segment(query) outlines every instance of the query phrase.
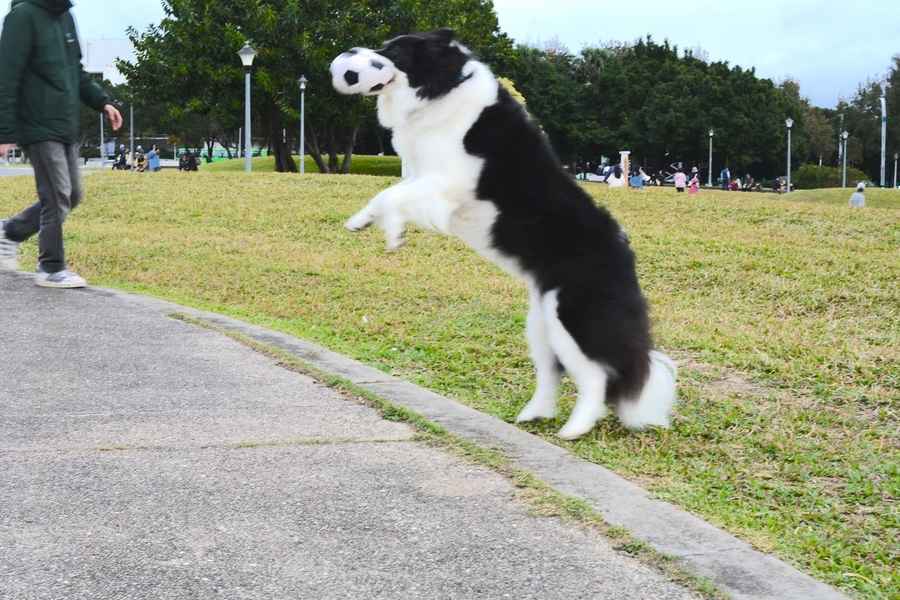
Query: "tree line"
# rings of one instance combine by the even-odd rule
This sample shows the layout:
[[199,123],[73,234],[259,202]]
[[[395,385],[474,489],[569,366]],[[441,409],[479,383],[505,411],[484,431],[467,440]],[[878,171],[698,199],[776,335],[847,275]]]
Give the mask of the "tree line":
[[[771,178],[784,175],[787,167],[787,118],[793,121],[791,140],[793,169],[803,164],[837,165],[839,160],[839,137],[842,129],[848,130],[848,165],[861,169],[875,181],[880,169],[880,99],[883,82],[870,81],[860,86],[855,97],[830,110],[814,106],[802,95],[799,84],[791,79],[779,83],[757,76],[755,70],[707,60],[688,51],[648,37],[629,44],[614,43],[584,49],[576,55],[557,45],[541,49],[524,46],[516,47],[504,72],[528,100],[529,110],[539,119],[564,161],[594,161],[601,156],[617,157],[620,149],[632,150],[633,161],[652,169],[664,168],[674,162],[700,166],[703,173],[708,169],[709,131],[713,130],[713,176],[725,165],[734,173],[750,173],[757,178]],[[888,76],[888,154],[900,150],[900,55],[896,56]]]
[[[848,156],[850,163],[876,175],[880,148],[879,123],[874,119],[881,83],[862,85],[856,97],[831,110],[811,106],[793,80],[777,83],[757,76],[754,70],[712,61],[648,37],[629,44],[611,43],[584,49],[576,55],[559,46],[539,48],[516,44],[501,30],[491,0],[266,0],[163,0],[165,19],[143,31],[129,30],[137,58],[118,64],[128,81],[129,94],[141,112],[154,116],[156,127],[173,132],[190,147],[234,146],[243,118],[243,70],[235,52],[249,39],[259,53],[253,68],[253,114],[256,143],[265,145],[274,154],[278,171],[297,171],[291,150],[296,151],[299,125],[299,75],[304,74],[309,81],[306,102],[306,148],[323,172],[348,172],[354,151],[390,153],[389,137],[377,124],[372,99],[339,96],[331,88],[328,67],[335,55],[354,46],[379,47],[383,41],[400,34],[448,26],[456,29],[461,40],[518,89],[564,162],[598,162],[601,156],[615,157],[622,148],[631,150],[637,163],[658,169],[677,161],[706,167],[710,128],[714,130],[714,171],[727,164],[736,173],[750,172],[757,178],[784,175],[787,138],[784,119],[793,118],[793,161],[836,164],[838,136],[842,125],[851,133]],[[891,140],[900,140],[900,61],[896,57],[890,77]]]

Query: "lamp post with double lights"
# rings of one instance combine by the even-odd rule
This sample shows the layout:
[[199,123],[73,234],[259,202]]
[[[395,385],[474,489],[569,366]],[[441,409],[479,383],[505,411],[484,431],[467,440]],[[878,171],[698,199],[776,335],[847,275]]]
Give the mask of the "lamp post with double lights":
[[305,93],[308,81],[305,75],[301,75],[300,79],[298,80],[300,91],[300,146],[299,150],[300,160],[300,173],[305,175]]
[[249,173],[252,172],[252,146],[251,123],[251,71],[252,65],[257,53],[250,45],[248,41],[238,53],[245,70],[245,116],[244,137],[245,159],[245,172]]
[[709,131],[709,150],[708,173],[708,187],[713,187],[712,170],[712,150],[713,138],[715,134],[714,129],[710,128]]
[[842,187],[846,188],[847,172],[847,141],[849,137],[849,134],[846,130],[842,132],[841,137],[843,141],[843,168],[842,183]]
[[880,98],[881,108],[881,143],[880,166],[880,184],[882,188],[886,187],[887,183],[886,169],[887,145],[887,107],[885,91],[886,84],[882,86],[882,94]]

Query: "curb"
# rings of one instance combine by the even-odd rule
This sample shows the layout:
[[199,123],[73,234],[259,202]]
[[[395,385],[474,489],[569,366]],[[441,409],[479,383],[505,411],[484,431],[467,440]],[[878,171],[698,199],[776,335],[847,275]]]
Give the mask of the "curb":
[[405,408],[439,425],[452,434],[481,446],[501,450],[514,467],[527,471],[559,492],[584,501],[600,514],[609,525],[624,528],[634,537],[666,556],[676,559],[688,570],[707,579],[734,600],[781,600],[791,598],[806,598],[818,600],[848,600],[847,596],[778,559],[758,551],[732,535],[669,503],[654,499],[644,489],[601,466],[576,457],[565,450],[501,420],[309,342],[221,315],[186,307],[166,301],[105,288],[88,288],[87,293],[111,296],[166,315],[181,313],[287,352],[323,372],[341,377],[397,406]]

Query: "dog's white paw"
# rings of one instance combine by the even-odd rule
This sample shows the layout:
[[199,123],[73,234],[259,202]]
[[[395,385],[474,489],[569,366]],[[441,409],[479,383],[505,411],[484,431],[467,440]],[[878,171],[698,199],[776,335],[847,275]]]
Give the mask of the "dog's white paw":
[[548,402],[546,399],[534,397],[523,409],[516,418],[516,423],[521,423],[544,419],[552,419],[556,417],[557,413],[556,403],[552,400]]
[[391,236],[387,237],[386,242],[386,248],[388,252],[396,252],[406,244],[406,240],[405,236],[402,235],[398,236]]
[[368,212],[364,210],[359,212],[345,222],[345,228],[350,231],[359,231],[368,227],[375,221]]
[[579,438],[590,432],[596,424],[596,422],[578,422],[574,423],[570,421],[558,432],[557,436],[562,439],[571,441]]
[[574,440],[592,431],[596,424],[607,415],[608,410],[605,404],[590,402],[585,402],[580,399],[566,424],[557,434],[561,439],[568,440]]

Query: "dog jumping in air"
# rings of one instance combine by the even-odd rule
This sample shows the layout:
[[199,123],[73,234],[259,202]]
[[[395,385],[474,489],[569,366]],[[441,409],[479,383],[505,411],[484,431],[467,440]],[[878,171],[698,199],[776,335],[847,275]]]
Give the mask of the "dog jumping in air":
[[455,39],[454,32],[444,29],[433,32],[400,36],[377,50],[356,48],[337,56],[331,67],[333,84],[338,93],[377,96],[379,123],[392,131],[394,148],[403,160],[404,179],[380,193],[345,224],[353,232],[375,224],[384,230],[390,251],[402,246],[407,222],[461,238],[481,255],[526,281],[531,296],[526,333],[537,378],[535,394],[517,417],[518,423],[557,416],[558,388],[563,370],[573,379],[579,391],[575,407],[558,436],[569,440],[585,435],[613,408],[624,427],[640,430],[651,426],[668,427],[676,398],[676,367],[672,360],[653,348],[647,306],[637,279],[634,254],[622,229],[605,209],[598,207],[561,165],[543,133],[526,112],[497,81],[491,70]]

